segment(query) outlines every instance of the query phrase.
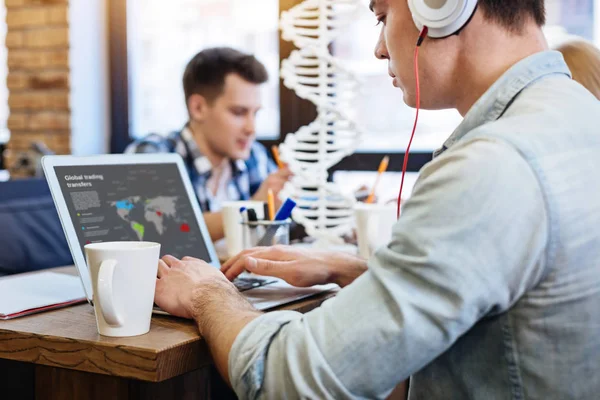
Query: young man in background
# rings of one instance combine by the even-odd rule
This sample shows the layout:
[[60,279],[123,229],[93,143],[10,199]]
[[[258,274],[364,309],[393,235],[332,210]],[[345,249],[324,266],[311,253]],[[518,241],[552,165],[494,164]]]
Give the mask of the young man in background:
[[186,165],[212,239],[217,240],[223,237],[222,215],[219,211],[223,202],[249,199],[266,202],[269,188],[277,195],[291,175],[287,167],[277,170],[264,147],[256,141],[256,116],[262,106],[259,86],[268,80],[267,70],[255,57],[230,48],[212,48],[201,51],[190,60],[184,72],[183,85],[189,120],[181,131],[172,134],[166,138],[153,134],[128,146],[127,153],[178,152],[183,158]]

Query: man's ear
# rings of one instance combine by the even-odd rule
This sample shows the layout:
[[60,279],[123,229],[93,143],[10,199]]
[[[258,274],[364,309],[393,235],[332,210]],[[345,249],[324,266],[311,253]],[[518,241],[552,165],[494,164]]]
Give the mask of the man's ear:
[[206,117],[208,109],[208,103],[205,97],[199,94],[192,94],[188,99],[187,105],[188,107],[188,111],[190,115],[191,119],[196,120],[202,122]]

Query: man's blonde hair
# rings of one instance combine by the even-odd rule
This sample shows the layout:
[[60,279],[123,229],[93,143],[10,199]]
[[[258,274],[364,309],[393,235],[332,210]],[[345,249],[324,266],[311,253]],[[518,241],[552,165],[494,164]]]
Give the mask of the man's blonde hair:
[[561,52],[572,74],[574,80],[580,83],[600,100],[600,50],[592,44],[583,40],[572,40],[561,45],[556,49]]

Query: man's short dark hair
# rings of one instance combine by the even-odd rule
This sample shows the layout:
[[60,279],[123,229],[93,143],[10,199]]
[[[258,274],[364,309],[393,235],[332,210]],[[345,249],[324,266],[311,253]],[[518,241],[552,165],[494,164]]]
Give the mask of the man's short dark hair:
[[205,97],[210,103],[222,94],[226,78],[229,74],[233,73],[238,75],[245,80],[252,83],[259,84],[265,83],[268,79],[268,74],[263,64],[256,59],[253,55],[246,54],[231,48],[223,47],[215,48],[205,49],[194,56],[187,65],[183,77],[183,85],[186,103],[192,94],[199,94]]
[[530,18],[540,27],[544,25],[546,21],[545,8],[544,0],[479,0],[479,6],[486,18],[503,26],[513,32],[520,32],[523,28],[526,21]]

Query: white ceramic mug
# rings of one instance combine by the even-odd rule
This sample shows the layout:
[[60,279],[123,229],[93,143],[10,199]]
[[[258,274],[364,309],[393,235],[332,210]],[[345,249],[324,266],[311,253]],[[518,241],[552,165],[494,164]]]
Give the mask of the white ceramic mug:
[[261,220],[264,218],[264,203],[257,201],[230,201],[228,202],[224,202],[222,206],[223,225],[228,258],[239,254],[244,248],[242,224],[242,216],[239,209],[242,207],[255,210],[258,219]]
[[98,330],[101,335],[117,337],[136,336],[149,332],[152,313],[160,249],[160,244],[151,242],[105,242],[85,245],[85,250],[87,262],[91,277],[93,289],[93,300]]
[[382,204],[378,204],[356,203],[354,208],[359,255],[366,259],[370,258],[377,248],[388,244],[391,240],[393,227],[397,219],[397,212],[396,205],[390,204],[386,205]]

